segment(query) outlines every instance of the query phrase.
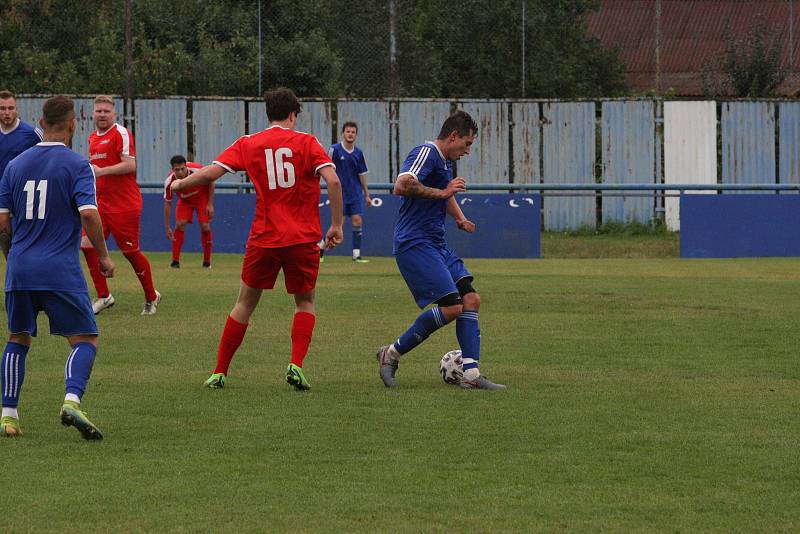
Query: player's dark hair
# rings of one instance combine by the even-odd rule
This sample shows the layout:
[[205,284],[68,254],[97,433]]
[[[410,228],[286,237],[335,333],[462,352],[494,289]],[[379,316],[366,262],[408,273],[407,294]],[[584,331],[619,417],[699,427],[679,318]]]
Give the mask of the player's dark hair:
[[446,139],[455,130],[460,137],[463,137],[469,135],[477,135],[478,129],[476,122],[473,119],[468,113],[462,110],[457,110],[445,120],[438,136],[438,139]]
[[270,122],[284,120],[288,118],[291,112],[298,114],[301,112],[301,105],[294,92],[290,89],[283,87],[279,87],[265,92],[264,97],[267,117]]
[[0,90],[0,99],[4,99],[15,98],[15,96],[11,91],[7,90]]
[[342,129],[343,133],[346,128],[351,127],[358,131],[358,126],[356,122],[350,121],[348,121],[343,124]]
[[62,95],[57,95],[46,100],[42,109],[42,119],[47,128],[60,129],[65,127],[70,119],[74,117],[74,105],[71,99]]
[[183,164],[187,163],[187,162],[186,158],[182,155],[178,154],[180,155],[175,155],[170,159],[170,163],[171,167],[173,167],[178,164]]

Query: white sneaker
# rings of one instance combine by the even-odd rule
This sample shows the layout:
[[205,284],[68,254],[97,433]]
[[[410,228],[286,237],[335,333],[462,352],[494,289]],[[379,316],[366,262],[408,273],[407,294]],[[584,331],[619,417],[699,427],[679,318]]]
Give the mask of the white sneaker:
[[93,301],[92,306],[93,312],[96,316],[102,311],[109,308],[113,307],[115,303],[115,298],[110,293],[107,297],[103,298],[98,298]]
[[153,301],[146,301],[142,310],[141,315],[154,315],[161,300],[161,295],[156,289],[156,299]]

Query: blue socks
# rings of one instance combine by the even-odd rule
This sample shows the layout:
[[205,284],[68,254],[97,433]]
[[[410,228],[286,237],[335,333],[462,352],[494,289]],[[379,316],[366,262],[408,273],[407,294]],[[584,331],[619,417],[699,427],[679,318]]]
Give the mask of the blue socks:
[[456,321],[456,335],[462,351],[463,367],[465,372],[471,369],[477,369],[480,356],[480,332],[477,311],[463,311],[458,317]]
[[407,353],[425,340],[434,332],[446,324],[444,317],[438,307],[433,307],[420,314],[411,326],[394,344],[395,349],[401,354]]
[[1,369],[2,373],[2,407],[16,408],[18,405],[20,393],[24,382],[26,357],[29,350],[28,346],[8,341],[2,357]]
[[359,250],[361,249],[362,237],[363,233],[361,228],[353,228],[352,235],[352,240],[353,244],[351,248]]
[[92,369],[96,354],[96,348],[90,343],[81,342],[75,345],[66,362],[64,372],[67,394],[73,394],[81,398],[86,388]]

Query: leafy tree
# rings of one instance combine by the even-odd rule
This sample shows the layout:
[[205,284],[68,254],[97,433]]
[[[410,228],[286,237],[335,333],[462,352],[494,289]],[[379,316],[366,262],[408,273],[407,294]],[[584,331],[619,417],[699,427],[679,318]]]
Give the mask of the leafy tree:
[[[397,0],[397,28],[399,96],[457,98],[482,97],[545,97],[614,96],[626,90],[617,52],[607,50],[585,33],[584,14],[597,7],[597,0],[501,0],[488,4],[483,0]],[[259,84],[257,3],[253,0],[177,1],[133,0],[132,66],[134,94],[138,96],[186,95],[257,96]],[[359,3],[330,0],[262,0],[261,24],[263,51],[262,87],[289,85],[301,96],[342,97],[384,97],[389,95],[389,0]],[[125,93],[124,0],[5,0],[0,18],[0,78],[7,87],[19,93]],[[526,1],[526,91],[522,93],[521,1]]]
[[781,66],[781,58],[783,51],[783,46],[780,33],[759,19],[746,34],[738,38],[729,34],[726,38],[725,48],[719,57],[715,57],[705,64],[701,75],[704,93],[709,96],[733,94],[738,97],[771,97],[786,78],[787,72]]

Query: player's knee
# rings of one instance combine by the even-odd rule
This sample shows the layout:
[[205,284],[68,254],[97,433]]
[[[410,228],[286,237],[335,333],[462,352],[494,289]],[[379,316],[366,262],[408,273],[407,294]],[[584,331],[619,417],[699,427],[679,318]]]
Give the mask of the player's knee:
[[476,292],[473,291],[462,296],[463,300],[464,308],[468,310],[475,311],[479,310],[481,300],[480,299],[480,295]]
[[463,309],[463,304],[454,304],[447,306],[439,306],[440,310],[446,322],[448,323],[454,320],[462,313]]
[[10,334],[9,341],[15,343],[27,346],[30,346],[32,341],[30,334],[24,332],[22,333]]
[[352,227],[353,225],[354,230],[360,230],[362,226],[362,219],[360,215],[353,215],[351,219]]
[[175,229],[181,231],[185,230],[186,224],[187,226],[187,221],[179,220],[181,221],[176,221],[176,224]]
[[210,225],[211,224],[203,222],[205,223],[201,223],[201,230],[202,232],[206,232],[210,231]]
[[72,347],[80,343],[87,343],[92,345],[95,349],[99,348],[99,335],[77,335],[68,337],[68,344]]

